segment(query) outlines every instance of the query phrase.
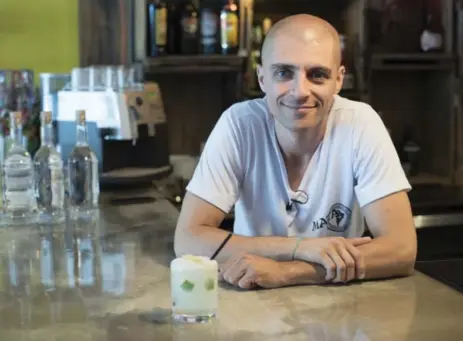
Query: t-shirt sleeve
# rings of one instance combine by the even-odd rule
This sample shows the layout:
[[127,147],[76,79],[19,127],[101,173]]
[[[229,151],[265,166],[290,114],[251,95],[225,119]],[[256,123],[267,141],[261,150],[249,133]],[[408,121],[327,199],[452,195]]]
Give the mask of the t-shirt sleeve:
[[237,121],[233,116],[233,108],[230,108],[222,114],[213,129],[207,140],[197,166],[189,183],[186,190],[217,207],[228,214],[239,196],[239,191],[244,174],[242,162],[242,150],[243,142]]
[[355,184],[355,191],[360,207],[362,207],[374,201],[400,191],[409,191],[411,187],[402,167],[400,160],[391,138],[383,122],[377,113],[369,106],[365,106],[365,112],[360,113],[355,128],[353,136],[353,152]]

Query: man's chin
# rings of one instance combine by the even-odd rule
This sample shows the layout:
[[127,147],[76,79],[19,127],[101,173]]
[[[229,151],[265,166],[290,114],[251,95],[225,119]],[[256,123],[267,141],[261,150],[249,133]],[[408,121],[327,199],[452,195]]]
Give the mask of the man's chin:
[[314,122],[308,122],[304,121],[304,122],[297,121],[293,123],[292,128],[293,131],[299,131],[308,129],[312,129],[318,127],[320,123],[320,121]]
[[301,118],[292,120],[292,125],[295,130],[307,129],[311,129],[319,127],[322,123],[323,123],[324,119],[322,116],[316,115],[311,115]]

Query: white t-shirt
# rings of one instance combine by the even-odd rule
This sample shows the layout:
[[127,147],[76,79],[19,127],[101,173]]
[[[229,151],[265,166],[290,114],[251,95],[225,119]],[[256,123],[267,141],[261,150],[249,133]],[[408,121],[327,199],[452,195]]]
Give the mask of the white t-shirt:
[[287,236],[320,237],[331,236],[356,237],[364,233],[365,227],[360,208],[378,199],[402,190],[410,191],[411,187],[405,175],[393,143],[379,115],[367,104],[336,96],[328,119],[325,136],[310,161],[297,192],[290,188],[285,165],[277,143],[274,118],[269,111],[265,99],[255,99],[234,104],[222,114],[207,141],[192,178],[187,187],[188,191],[228,213],[235,204],[234,233],[246,236]]

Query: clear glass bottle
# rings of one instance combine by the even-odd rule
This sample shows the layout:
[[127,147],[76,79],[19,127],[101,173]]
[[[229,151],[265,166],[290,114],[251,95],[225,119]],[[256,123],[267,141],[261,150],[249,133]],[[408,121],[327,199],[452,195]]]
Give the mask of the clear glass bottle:
[[22,122],[22,112],[10,112],[10,132],[12,144],[7,153],[5,159],[2,169],[3,187],[3,196],[5,219],[12,220],[21,223],[29,222],[35,218],[35,214],[36,204],[34,192],[34,175],[31,156],[23,145]]
[[70,218],[75,219],[84,218],[84,219],[93,217],[98,208],[99,188],[98,161],[95,154],[91,149],[88,143],[86,119],[86,112],[79,109],[76,113],[76,144],[68,158],[68,174],[69,206]]
[[52,114],[49,110],[41,113],[41,146],[33,158],[34,168],[35,191],[40,222],[54,223],[63,222],[65,218],[64,195],[65,191],[62,156],[54,146],[53,137]]

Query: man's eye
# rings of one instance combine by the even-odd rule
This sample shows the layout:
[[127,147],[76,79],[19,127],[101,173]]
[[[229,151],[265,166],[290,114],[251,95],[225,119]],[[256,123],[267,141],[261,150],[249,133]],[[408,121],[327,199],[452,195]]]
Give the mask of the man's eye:
[[275,73],[275,77],[278,79],[288,79],[292,76],[292,72],[289,70],[281,69],[283,70],[277,70]]
[[317,70],[315,71],[310,72],[309,77],[310,78],[319,81],[321,81],[329,78],[329,77],[326,73],[322,71]]

